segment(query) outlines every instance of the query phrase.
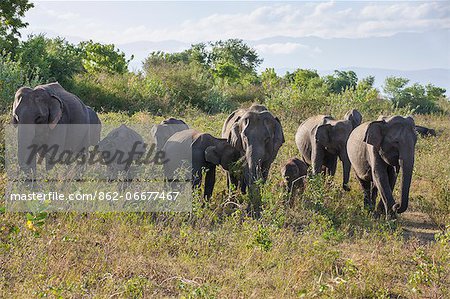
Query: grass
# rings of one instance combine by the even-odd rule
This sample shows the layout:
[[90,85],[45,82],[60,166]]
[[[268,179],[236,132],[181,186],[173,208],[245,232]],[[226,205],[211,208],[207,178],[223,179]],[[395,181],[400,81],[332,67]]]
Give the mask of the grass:
[[[448,298],[450,294],[450,189],[450,138],[448,116],[417,116],[415,122],[438,129],[438,138],[419,139],[416,150],[416,161],[409,209],[395,222],[374,219],[363,210],[362,193],[352,173],[350,193],[340,189],[341,169],[335,178],[310,179],[304,194],[295,199],[295,206],[289,209],[284,206],[285,197],[279,184],[281,180],[279,170],[282,162],[298,153],[294,143],[294,133],[301,120],[282,119],[286,140],[272,168],[269,181],[262,189],[264,212],[259,221],[245,217],[245,197],[236,193],[228,197],[224,172],[219,171],[213,198],[203,205],[197,193],[194,199],[194,210],[190,213],[51,213],[47,215],[30,215],[0,211],[0,298],[69,298],[73,297],[120,298],[178,297],[187,298],[258,297],[354,298]],[[190,126],[219,137],[225,114],[208,115],[189,110],[183,117]],[[142,112],[129,117],[125,114],[113,113],[101,114],[102,121],[110,124],[129,123],[152,124],[164,119]],[[6,177],[2,173],[1,184],[5,185]],[[237,206],[231,202],[244,203]]]

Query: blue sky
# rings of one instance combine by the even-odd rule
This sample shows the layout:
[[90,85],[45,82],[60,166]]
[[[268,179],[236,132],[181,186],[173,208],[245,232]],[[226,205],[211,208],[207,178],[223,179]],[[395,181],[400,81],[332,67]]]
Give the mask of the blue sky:
[[[29,26],[22,31],[24,37],[31,33],[45,33],[51,37],[59,35],[73,42],[89,39],[119,45],[128,55],[135,54],[134,66],[139,67],[141,60],[152,50],[179,51],[196,42],[230,38],[241,38],[250,43],[265,60],[263,66],[273,66],[279,69],[288,69],[300,66],[321,69],[331,69],[339,67],[372,67],[408,70],[435,68],[450,68],[449,51],[450,6],[448,1],[424,2],[414,1],[392,2],[346,1],[308,2],[185,2],[103,1],[99,2],[79,1],[33,1],[36,6],[25,15]],[[351,39],[352,48],[344,46],[346,39]],[[383,53],[376,53],[378,45]],[[307,38],[312,36],[318,39]]]

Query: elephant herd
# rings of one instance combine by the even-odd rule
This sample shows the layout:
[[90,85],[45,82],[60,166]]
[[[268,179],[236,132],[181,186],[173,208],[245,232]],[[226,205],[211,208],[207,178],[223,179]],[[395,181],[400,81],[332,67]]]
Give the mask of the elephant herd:
[[[350,171],[352,167],[363,190],[365,207],[379,216],[384,215],[388,218],[393,218],[407,209],[414,162],[414,156],[417,133],[435,135],[434,130],[416,126],[412,118],[399,116],[381,117],[377,120],[362,123],[362,115],[356,110],[350,110],[341,121],[328,115],[311,116],[300,124],[295,135],[295,143],[302,158],[292,157],[282,165],[281,171],[287,192],[300,192],[304,189],[307,175],[327,174],[333,176],[336,171],[338,158],[342,163],[342,189],[349,191]],[[150,130],[157,150],[166,153],[168,157],[177,157],[176,162],[180,162],[185,158],[191,161],[190,179],[194,187],[200,186],[205,175],[204,197],[208,198],[212,196],[215,180],[216,166],[220,165],[227,173],[227,186],[250,194],[249,213],[258,218],[261,211],[261,201],[257,187],[266,182],[271,166],[285,140],[281,121],[264,106],[253,104],[250,108],[236,110],[228,116],[223,125],[221,139],[192,129],[182,120],[169,118]],[[31,88],[23,87],[17,91],[13,105],[13,124],[48,124],[46,135],[49,139],[61,124],[91,124],[83,131],[64,130],[64,147],[77,151],[82,151],[96,144],[101,153],[119,149],[124,152],[130,152],[133,145],[143,143],[142,136],[124,124],[110,132],[104,139],[100,140],[101,125],[97,114],[76,96],[68,92],[56,82]],[[35,158],[25,162],[20,158],[28,155],[26,145],[42,132],[22,129],[19,125],[18,157],[21,170],[26,171],[35,170],[36,164]],[[402,171],[401,202],[396,204],[393,195],[393,190],[400,170]],[[171,178],[181,165],[173,162],[163,165],[165,177]],[[129,165],[112,164],[108,165],[112,173],[129,170]],[[375,208],[378,192],[382,198]]]

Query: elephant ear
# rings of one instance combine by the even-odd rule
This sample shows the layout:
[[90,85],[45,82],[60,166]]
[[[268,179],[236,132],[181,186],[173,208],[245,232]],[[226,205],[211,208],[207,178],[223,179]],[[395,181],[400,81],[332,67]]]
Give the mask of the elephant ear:
[[243,147],[242,143],[240,126],[239,122],[235,122],[232,127],[229,135],[227,141],[239,151],[243,152]]
[[63,110],[63,103],[61,99],[55,94],[51,92],[49,92],[50,95],[53,100],[49,107],[49,126],[51,130],[53,130],[61,119]]
[[220,163],[220,157],[216,150],[216,146],[210,146],[206,148],[205,153],[205,159],[206,161],[215,165],[219,165]]
[[285,141],[284,135],[281,123],[278,117],[275,117],[276,122],[275,126],[274,143],[275,144],[280,147]]
[[362,121],[362,116],[360,112],[357,110],[355,109],[348,111],[344,118],[346,120],[347,120],[351,121],[353,128],[353,129],[360,125]]
[[383,120],[379,121],[374,121],[370,123],[366,131],[365,137],[364,138],[364,142],[373,146],[377,149],[380,149],[381,145],[384,135],[383,130],[384,132],[384,127],[386,126],[386,122]]
[[315,137],[316,142],[322,145],[327,146],[331,143],[331,140],[330,133],[332,129],[332,125],[330,124],[324,124],[319,126],[318,126],[316,130]]

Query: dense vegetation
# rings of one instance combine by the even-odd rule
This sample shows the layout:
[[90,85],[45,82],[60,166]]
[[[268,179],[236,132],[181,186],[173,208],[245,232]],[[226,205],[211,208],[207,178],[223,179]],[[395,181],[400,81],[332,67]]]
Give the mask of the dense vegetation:
[[[265,103],[282,121],[286,139],[272,168],[268,183],[262,187],[263,215],[259,221],[245,216],[247,197],[237,192],[227,195],[225,175],[220,172],[212,200],[205,202],[196,192],[191,213],[98,213],[82,214],[73,212],[47,213],[42,211],[26,214],[5,212],[4,204],[0,204],[0,297],[68,298],[73,297],[120,298],[179,297],[188,298],[257,297],[357,298],[448,298],[450,294],[450,164],[446,162],[450,154],[449,103],[442,88],[431,85],[411,84],[404,78],[387,78],[382,92],[374,88],[374,77],[358,78],[353,71],[336,71],[333,75],[321,76],[314,70],[302,69],[280,76],[272,69],[257,72],[262,60],[255,51],[238,39],[197,44],[180,53],[151,52],[143,64],[143,71],[136,73],[128,71],[128,58],[114,46],[88,41],[75,45],[60,38],[51,39],[42,35],[32,36],[20,43],[15,29],[25,26],[19,19],[30,6],[26,0],[0,2],[0,11],[11,10],[8,16],[15,28],[0,27],[0,91],[1,123],[9,122],[11,105],[15,90],[22,85],[34,86],[56,80],[97,110],[104,124],[136,123],[150,126],[168,116],[180,116],[192,127],[219,137],[222,124],[231,110],[255,102]],[[283,161],[298,154],[294,141],[294,134],[300,122],[313,114],[329,113],[339,118],[352,107],[361,110],[365,120],[375,119],[381,114],[415,114],[416,122],[437,129],[438,136],[434,138],[419,138],[409,209],[395,221],[376,220],[363,209],[362,191],[352,175],[350,192],[342,192],[340,185],[340,170],[336,178],[311,178],[303,195],[297,197],[293,209],[285,206],[286,196],[280,187],[279,169]],[[0,186],[3,193],[7,178],[3,170],[0,174]],[[0,151],[0,161],[4,159],[3,142]],[[12,11],[11,2],[19,5]]]

